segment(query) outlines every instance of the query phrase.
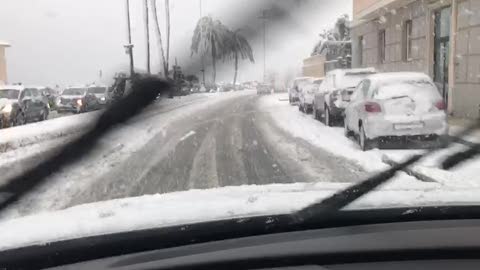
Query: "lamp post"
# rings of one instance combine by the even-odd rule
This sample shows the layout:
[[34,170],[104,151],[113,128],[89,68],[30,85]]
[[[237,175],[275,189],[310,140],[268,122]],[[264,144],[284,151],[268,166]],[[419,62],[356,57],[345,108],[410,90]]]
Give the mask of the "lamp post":
[[133,76],[134,72],[134,66],[133,49],[134,45],[133,47],[131,36],[131,32],[130,13],[130,7],[129,0],[126,0],[127,23],[128,40],[128,44],[124,46],[126,50],[126,53],[129,54],[130,62],[130,75]]
[[262,13],[262,15],[258,17],[259,19],[263,20],[263,82],[266,83],[266,42],[266,37],[267,25],[266,25],[268,18],[267,14],[267,10],[263,10]]

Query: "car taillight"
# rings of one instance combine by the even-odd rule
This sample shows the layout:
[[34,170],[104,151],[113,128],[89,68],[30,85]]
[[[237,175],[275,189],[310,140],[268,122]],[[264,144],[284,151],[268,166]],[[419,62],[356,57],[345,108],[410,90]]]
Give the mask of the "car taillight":
[[444,110],[446,109],[446,105],[444,101],[442,100],[439,101],[435,103],[435,107],[439,110]]
[[371,102],[367,102],[365,105],[365,111],[371,113],[377,113],[381,112],[381,108],[379,104],[377,103]]

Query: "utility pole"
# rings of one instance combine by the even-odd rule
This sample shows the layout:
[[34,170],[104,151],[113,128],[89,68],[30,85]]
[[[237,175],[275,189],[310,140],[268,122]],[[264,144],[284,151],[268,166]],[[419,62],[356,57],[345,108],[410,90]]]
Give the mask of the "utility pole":
[[133,76],[134,72],[134,65],[133,50],[133,46],[131,36],[131,32],[130,13],[130,7],[129,0],[126,0],[126,4],[127,20],[128,41],[128,44],[124,46],[128,53],[130,58],[130,75]]
[[262,10],[262,15],[258,18],[263,20],[263,81],[265,84],[267,80],[266,77],[266,23],[268,19],[266,10]]
[[[205,85],[205,65],[204,56],[202,53],[201,58],[201,62],[202,68],[201,70],[202,74],[202,79],[204,87]],[[203,18],[202,17],[202,0],[199,0],[199,19]]]
[[150,50],[150,42],[149,23],[149,11],[148,0],[144,0],[145,10],[145,14],[146,40],[147,41],[146,44],[147,62],[147,70],[148,74],[151,74],[151,69]]

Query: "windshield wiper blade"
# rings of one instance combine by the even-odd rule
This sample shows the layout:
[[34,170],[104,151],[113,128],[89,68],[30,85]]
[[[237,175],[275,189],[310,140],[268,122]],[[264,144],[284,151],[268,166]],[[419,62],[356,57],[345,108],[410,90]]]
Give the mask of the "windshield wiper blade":
[[[358,199],[369,193],[379,186],[388,182],[394,177],[396,173],[403,170],[419,161],[437,151],[439,149],[431,149],[421,155],[415,155],[404,161],[393,166],[388,169],[336,193],[331,196],[314,203],[296,212],[292,215],[295,222],[302,223],[315,219],[315,220],[329,217]],[[448,156],[442,164],[443,168],[448,169],[459,164],[464,161],[469,159],[476,155],[480,154],[480,144],[472,144],[467,150]],[[454,137],[461,138],[480,127],[480,118]],[[446,148],[454,142],[450,139],[446,144]]]
[[0,212],[20,199],[35,188],[47,181],[48,177],[61,168],[73,163],[89,153],[94,149],[93,145],[104,135],[118,124],[125,122],[140,112],[147,106],[153,102],[160,94],[165,93],[170,90],[170,84],[156,77],[147,77],[140,79],[136,79],[133,84],[133,91],[124,98],[115,103],[100,116],[94,126],[81,136],[61,148],[59,151],[36,166],[15,177],[0,187]]

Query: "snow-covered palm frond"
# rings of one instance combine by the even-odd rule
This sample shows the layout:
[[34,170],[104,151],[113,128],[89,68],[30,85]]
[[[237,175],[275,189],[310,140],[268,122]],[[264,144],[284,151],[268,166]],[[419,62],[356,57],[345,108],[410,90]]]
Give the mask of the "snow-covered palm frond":
[[224,41],[227,30],[225,26],[221,22],[217,20],[213,20],[210,16],[206,16],[201,18],[198,22],[193,34],[191,47],[192,55],[198,53],[205,54],[211,51],[215,46],[216,54],[217,58],[221,57],[224,45]]

